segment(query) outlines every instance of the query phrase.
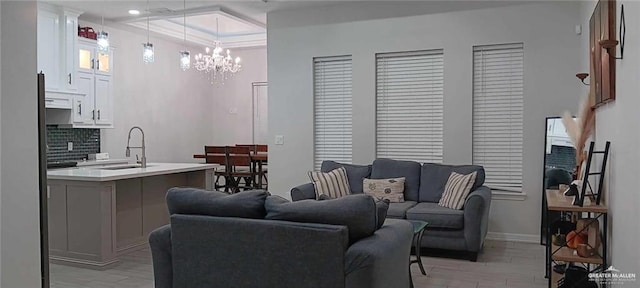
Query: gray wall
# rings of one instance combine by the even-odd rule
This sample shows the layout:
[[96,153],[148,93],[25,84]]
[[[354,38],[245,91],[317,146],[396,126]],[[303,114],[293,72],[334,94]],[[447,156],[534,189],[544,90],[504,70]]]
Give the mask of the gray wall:
[[2,178],[0,189],[0,224],[2,228],[0,239],[1,287],[40,287],[40,257],[39,212],[37,106],[36,49],[36,1],[1,1],[1,56],[2,60],[0,114],[1,162],[0,169]]
[[[208,81],[193,69],[184,72],[179,68],[178,52],[184,49],[183,44],[152,37],[150,41],[155,45],[155,63],[145,65],[142,61],[142,43],[147,41],[145,35],[111,27],[107,27],[112,45],[115,47],[114,56],[113,92],[114,102],[114,129],[101,129],[102,143],[101,151],[110,153],[110,158],[124,158],[128,132],[132,126],[139,126],[144,129],[147,148],[147,158],[149,162],[193,162],[192,154],[202,150],[203,143],[209,142],[213,135],[211,106],[213,106],[212,88]],[[139,132],[135,131],[132,137],[132,145],[137,147],[140,142]],[[135,159],[135,154],[139,154],[140,150],[133,150],[131,159]],[[94,27],[99,27],[98,24],[80,23]],[[194,47],[187,47],[193,53],[198,49]]]
[[312,58],[318,56],[353,54],[353,163],[370,163],[375,157],[375,53],[382,52],[444,48],[445,100],[444,163],[471,163],[472,154],[472,45],[524,42],[525,53],[524,168],[523,190],[528,195],[524,201],[497,200],[493,202],[489,230],[499,236],[534,241],[539,233],[544,147],[545,117],[558,115],[564,110],[573,107],[579,98],[581,89],[574,76],[579,66],[579,56],[576,52],[581,41],[574,31],[575,25],[579,23],[579,7],[577,2],[563,2],[557,3],[550,2],[439,14],[339,23],[319,23],[322,18],[345,18],[357,8],[360,15],[369,11],[366,3],[352,9],[335,8],[309,9],[268,13],[269,131],[272,139],[275,135],[284,135],[284,145],[270,147],[270,189],[273,193],[288,197],[288,192],[291,187],[308,181],[306,172],[313,169],[313,121]]
[[[611,141],[610,158],[607,169],[607,176],[605,180],[605,198],[611,215],[610,230],[611,263],[623,273],[638,273],[640,269],[640,251],[636,240],[640,235],[640,227],[637,220],[640,216],[640,196],[638,192],[638,170],[637,166],[640,161],[640,154],[637,149],[640,145],[640,132],[636,126],[640,121],[638,90],[640,92],[640,65],[640,56],[634,48],[640,46],[640,34],[636,28],[640,26],[640,3],[633,1],[617,1],[617,27],[620,16],[620,7],[624,4],[627,31],[626,36],[624,60],[616,60],[616,100],[597,109],[596,114],[596,143],[601,149],[606,141]],[[596,3],[595,1],[586,1],[582,3],[580,19],[584,32],[581,38],[581,71],[589,72],[589,44],[588,23]]]
[[[178,51],[183,49],[181,41],[172,41],[152,36],[150,41],[155,45],[155,63],[144,65],[141,59],[142,48],[141,43],[146,42],[146,35],[128,30],[111,27],[107,27],[112,43],[116,48],[114,54],[114,114],[115,121],[113,129],[102,129],[102,152],[109,152],[111,158],[124,158],[128,131],[134,125],[141,126],[145,132],[147,148],[147,157],[149,162],[199,162],[192,158],[193,154],[203,151],[203,145],[245,143],[251,140],[251,82],[266,81],[266,48],[232,49],[233,56],[241,56],[244,69],[233,77],[226,80],[223,84],[212,84],[205,74],[198,72],[193,68],[185,72],[178,67]],[[204,47],[191,46],[192,60],[195,53],[204,52]],[[138,132],[131,138],[136,144],[140,141]],[[140,151],[132,151],[132,160]],[[94,27],[100,25],[89,23],[81,23]]]
[[238,49],[232,49],[232,56],[238,56],[242,58],[243,69],[234,76],[224,81],[224,85],[214,84],[212,97],[214,102],[212,107],[213,121],[212,126],[214,130],[212,144],[217,145],[230,145],[246,143],[252,143],[252,82],[267,82],[267,50],[265,46],[260,48]]

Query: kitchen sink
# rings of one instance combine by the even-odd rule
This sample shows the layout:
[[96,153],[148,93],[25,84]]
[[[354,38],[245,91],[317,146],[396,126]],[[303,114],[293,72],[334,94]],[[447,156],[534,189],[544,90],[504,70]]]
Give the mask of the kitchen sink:
[[[109,170],[119,170],[126,169],[141,168],[141,164],[128,164],[124,165],[117,165],[107,166],[92,168],[90,169]],[[152,165],[147,165],[147,167],[152,167]]]

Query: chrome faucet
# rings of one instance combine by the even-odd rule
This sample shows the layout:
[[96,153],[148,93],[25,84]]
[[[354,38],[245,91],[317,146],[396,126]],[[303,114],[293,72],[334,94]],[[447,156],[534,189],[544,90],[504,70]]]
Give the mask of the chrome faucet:
[[[141,127],[135,126],[129,130],[126,151],[126,157],[130,157],[130,148],[140,148],[142,151],[142,156],[140,160],[135,162],[141,164],[141,168],[146,168],[147,164],[145,152],[145,141],[144,132]],[[131,134],[134,129],[139,129],[142,135],[142,145],[138,147],[134,147],[130,145]],[[137,159],[137,154],[136,157]]]

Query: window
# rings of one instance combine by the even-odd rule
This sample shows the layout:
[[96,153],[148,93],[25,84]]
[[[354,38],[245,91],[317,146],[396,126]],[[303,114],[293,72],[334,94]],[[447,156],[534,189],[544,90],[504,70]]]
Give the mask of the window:
[[378,158],[390,158],[400,160],[409,160],[438,163],[442,162],[443,150],[443,49],[411,52],[382,53],[376,55],[376,144],[376,153]]
[[344,163],[351,163],[352,159],[352,61],[351,56],[337,56],[333,57],[314,57],[314,169],[319,170],[323,160],[332,160]]
[[475,46],[473,52],[473,163],[484,166],[486,173],[486,179],[485,184],[493,189],[517,192],[521,192],[522,180],[523,136],[524,58],[523,43],[497,45]]

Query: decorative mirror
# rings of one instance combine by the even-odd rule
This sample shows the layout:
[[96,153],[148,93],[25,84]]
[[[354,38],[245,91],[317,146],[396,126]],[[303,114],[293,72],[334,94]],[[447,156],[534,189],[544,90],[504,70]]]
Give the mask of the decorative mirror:
[[550,213],[552,219],[546,219],[546,215],[544,207],[546,202],[545,195],[545,190],[550,189],[559,189],[559,184],[570,184],[573,179],[572,175],[576,165],[576,151],[567,133],[561,117],[547,117],[546,121],[545,144],[542,199],[541,244],[544,244],[546,240],[546,233],[545,228],[548,221],[553,221],[559,218],[559,214]]

